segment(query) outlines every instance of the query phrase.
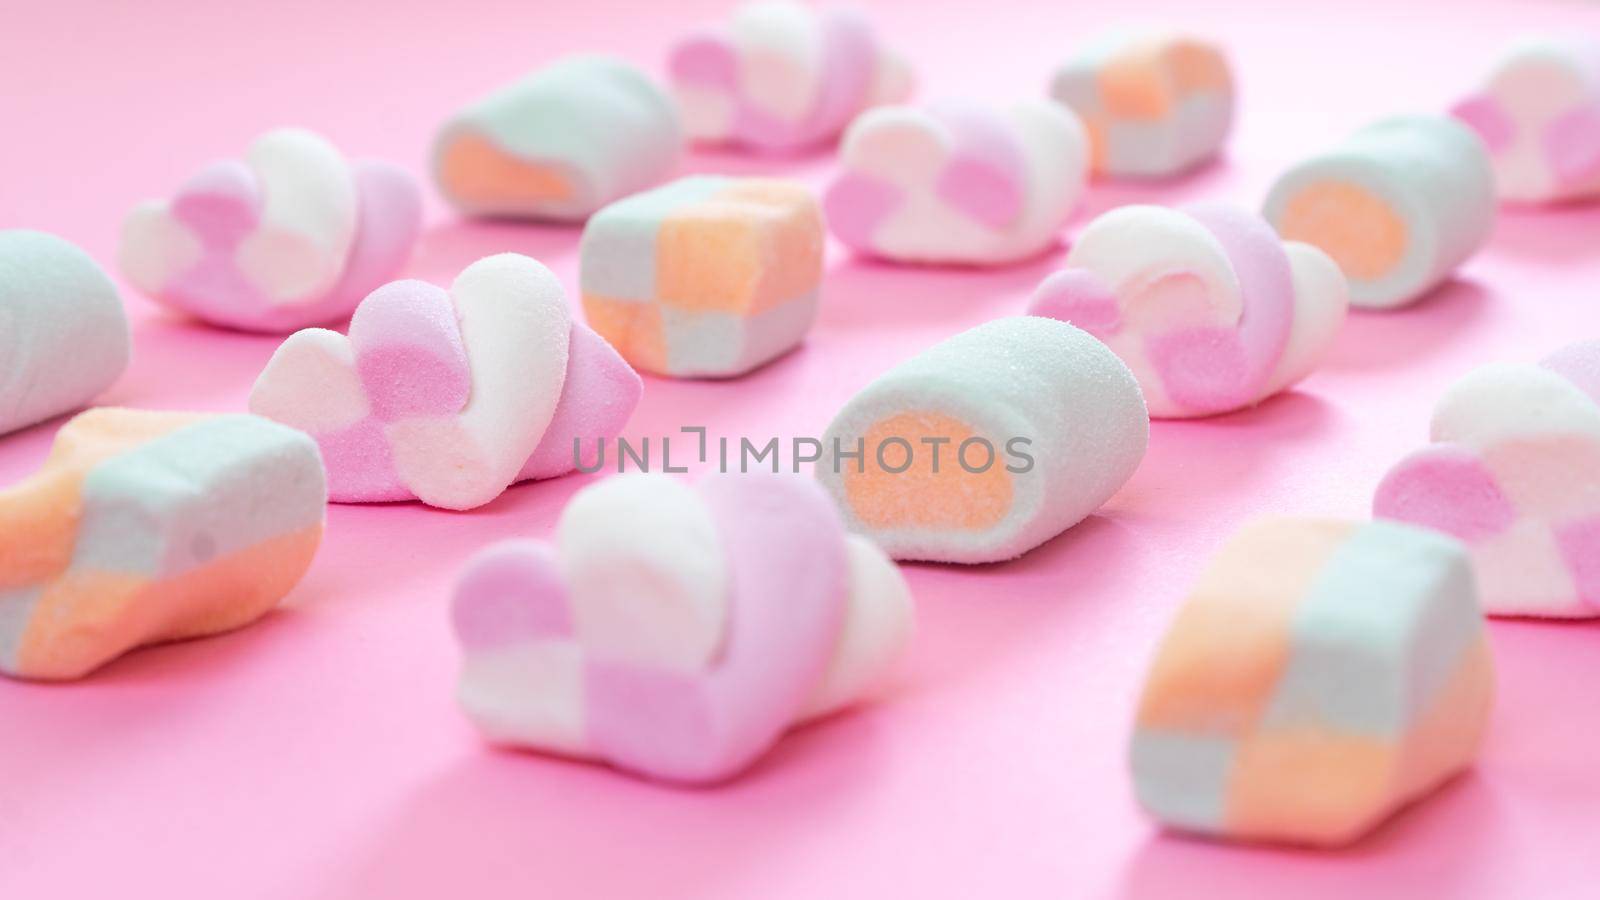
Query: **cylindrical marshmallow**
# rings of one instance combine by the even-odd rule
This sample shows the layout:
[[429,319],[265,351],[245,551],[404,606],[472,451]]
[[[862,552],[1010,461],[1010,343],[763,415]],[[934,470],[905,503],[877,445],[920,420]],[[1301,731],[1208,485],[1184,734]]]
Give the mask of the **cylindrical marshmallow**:
[[82,406],[111,385],[127,367],[130,349],[129,327],[117,290],[93,259],[73,244],[47,233],[21,229],[0,231],[0,435]]
[[1102,505],[1135,472],[1147,447],[1149,421],[1137,381],[1124,363],[1102,343],[1076,327],[1053,319],[1022,316],[998,319],[957,335],[888,371],[851,399],[828,426],[816,472],[841,506],[849,527],[874,539],[892,558],[964,563],[990,562],[1017,557],[1080,521]]
[[1494,178],[1487,150],[1476,134],[1454,119],[1442,116],[1410,116],[1385,120],[1355,133],[1331,150],[1295,166],[1276,181],[1265,203],[1264,214],[1285,239],[1305,242],[1328,252],[1349,279],[1351,305],[1383,309],[1409,304],[1440,283],[1484,243],[1492,229],[1495,211]]
[[442,127],[434,146],[433,173],[442,195],[465,214],[579,222],[607,203],[660,182],[672,174],[681,155],[683,138],[677,115],[669,98],[647,75],[623,61],[601,56],[566,57],[466,108]]

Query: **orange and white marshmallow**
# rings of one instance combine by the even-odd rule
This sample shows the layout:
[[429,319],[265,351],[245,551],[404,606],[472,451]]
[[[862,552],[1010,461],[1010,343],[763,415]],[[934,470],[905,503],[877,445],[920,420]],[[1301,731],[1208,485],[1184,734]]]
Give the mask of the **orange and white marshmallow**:
[[1492,156],[1499,195],[1503,201],[1535,203],[1591,198],[1600,195],[1600,40],[1550,35],[1524,37],[1506,51],[1478,90],[1457,103],[1451,112],[1481,135]]
[[1489,720],[1494,690],[1493,664],[1465,547],[1445,535],[1401,524],[1284,519],[1255,522],[1232,537],[1206,569],[1161,641],[1142,693],[1130,752],[1138,801],[1151,815],[1173,828],[1229,839],[1329,846],[1348,844],[1369,832],[1398,809],[1426,795],[1473,763]]
[[1226,57],[1216,45],[1193,36],[1158,30],[1119,30],[1100,35],[1060,66],[1051,83],[1050,96],[1073,109],[1084,122],[1091,146],[1091,171],[1098,175],[1137,178],[1170,176],[1186,171],[1216,156],[1228,136],[1233,121],[1234,83]]
[[1493,228],[1496,204],[1493,170],[1485,144],[1474,132],[1451,117],[1418,115],[1387,119],[1359,131],[1329,151],[1295,166],[1278,179],[1265,202],[1264,214],[1286,240],[1300,241],[1321,248],[1340,266],[1349,281],[1351,305],[1366,308],[1390,308],[1410,304],[1440,283],[1484,244]]
[[1431,527],[1459,538],[1469,547],[1488,614],[1564,618],[1600,617],[1600,340],[1573,344],[1534,364],[1491,364],[1472,371],[1449,388],[1434,409],[1429,444],[1395,463],[1376,490],[1373,515]]
[[467,107],[443,126],[435,141],[432,172],[445,199],[466,215],[580,222],[607,203],[665,180],[677,167],[683,144],[682,130],[671,100],[640,70],[615,58],[583,55],[563,58]]
[[1126,365],[1100,341],[1070,324],[1034,315],[994,320],[948,339],[885,373],[849,401],[826,430],[816,473],[840,505],[849,528],[872,538],[894,559],[983,564],[1017,557],[1067,529],[1098,509],[1135,472],[1147,448],[1149,420],[1137,381]]
[[43,232],[17,229],[0,231],[0,434],[23,428],[84,405],[119,379],[128,364],[130,351],[129,325],[118,292],[108,277],[87,253],[65,240]]
[[815,317],[822,271],[824,236],[820,208],[811,193],[800,183],[772,179],[692,176],[609,205],[589,220],[581,244],[580,280],[586,319],[635,369],[672,377],[734,377],[745,373],[795,348],[803,339]]
[[1044,279],[1034,294],[1028,312],[1070,322],[1105,342],[1137,375],[1152,417],[1193,417],[1227,412],[1257,403],[1311,373],[1335,338],[1347,314],[1348,290],[1344,276],[1325,253],[1307,244],[1283,241],[1256,215],[1220,204],[1198,204],[1178,209],[1144,205],[1121,206],[1098,217],[1073,241],[1066,268]]
[[326,499],[324,475],[316,445],[303,433],[252,415],[214,415],[102,408],[80,414],[61,428],[48,458],[34,476],[0,494],[0,673],[32,679],[76,679],[137,646],[225,632],[254,622],[277,604],[305,573],[321,541]]

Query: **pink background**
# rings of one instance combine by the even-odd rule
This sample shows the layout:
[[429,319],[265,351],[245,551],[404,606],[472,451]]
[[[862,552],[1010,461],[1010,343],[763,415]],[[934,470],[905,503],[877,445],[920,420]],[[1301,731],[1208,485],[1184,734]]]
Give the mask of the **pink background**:
[[[1527,360],[1600,329],[1600,208],[1505,214],[1491,244],[1436,295],[1406,312],[1353,317],[1328,365],[1296,391],[1248,412],[1197,423],[1157,423],[1142,470],[1099,515],[1013,564],[974,568],[906,567],[921,612],[918,640],[888,700],[794,734],[744,779],[716,791],[688,791],[647,784],[595,767],[485,749],[452,704],[455,653],[445,620],[446,586],[465,557],[496,537],[543,535],[582,477],[520,487],[470,515],[410,506],[332,507],[322,555],[283,611],[236,635],[135,653],[77,685],[0,684],[0,897],[600,896],[1176,896],[1196,893],[1316,896],[1594,896],[1600,869],[1600,632],[1591,624],[1494,623],[1502,694],[1479,768],[1347,852],[1322,854],[1216,845],[1163,835],[1135,809],[1123,759],[1132,708],[1152,643],[1203,562],[1242,521],[1266,513],[1362,516],[1384,466],[1425,438],[1428,411],[1441,388],[1473,365],[1493,359]],[[109,265],[123,212],[272,125],[306,124],[356,155],[380,155],[422,169],[433,128],[457,106],[566,50],[610,49],[657,69],[667,40],[688,24],[720,16],[726,2],[101,3],[8,1],[0,33],[0,225],[43,228],[73,239]],[[1172,185],[1095,188],[1073,226],[1119,203],[1220,197],[1255,206],[1278,170],[1375,116],[1440,108],[1475,81],[1510,31],[1541,26],[1600,35],[1600,9],[1569,2],[1340,2],[1150,5],[1148,19],[1188,22],[1228,44],[1242,85],[1242,111],[1226,162]],[[696,424],[732,438],[818,434],[843,400],[884,368],[947,335],[1019,308],[1061,253],[997,271],[915,271],[853,261],[834,246],[821,319],[804,349],[734,384],[651,380],[628,433],[638,438]],[[1056,59],[1108,16],[1109,3],[909,0],[875,5],[882,26],[921,67],[926,91],[996,98],[1038,94]],[[106,401],[152,407],[236,410],[276,341],[208,330],[170,318],[130,294],[136,360]],[[407,275],[445,282],[476,257],[510,249],[535,255],[575,284],[577,229],[460,223],[430,197],[429,225]],[[0,483],[21,478],[41,460],[58,421],[0,440]],[[831,164],[825,155],[771,163],[702,154],[693,169],[788,173],[820,184]]]

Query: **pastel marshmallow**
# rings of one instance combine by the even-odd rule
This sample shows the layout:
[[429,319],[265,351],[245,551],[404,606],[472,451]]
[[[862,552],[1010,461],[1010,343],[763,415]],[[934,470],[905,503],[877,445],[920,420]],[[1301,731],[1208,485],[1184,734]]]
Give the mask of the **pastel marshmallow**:
[[1232,537],[1208,566],[1163,637],[1143,688],[1130,752],[1138,802],[1156,819],[1175,829],[1221,838],[1330,847],[1351,843],[1471,765],[1478,752],[1494,698],[1493,664],[1466,551],[1457,541],[1434,532],[1395,523],[1284,519],[1255,522]]
[[435,141],[432,172],[441,194],[454,207],[466,215],[580,222],[608,203],[666,180],[678,166],[683,142],[681,126],[669,97],[641,71],[620,60],[603,56],[567,56],[467,107],[443,126]]
[[1392,308],[1412,303],[1440,283],[1484,244],[1492,230],[1495,214],[1494,175],[1487,149],[1475,133],[1450,116],[1406,116],[1382,121],[1355,133],[1333,149],[1293,167],[1276,181],[1265,203],[1264,214],[1286,240],[1304,242],[1323,249],[1340,267],[1349,281],[1351,305],[1365,308]]
[[457,698],[468,716],[490,741],[599,762],[645,777],[690,785],[730,779],[756,762],[791,726],[838,711],[879,685],[908,641],[914,617],[909,592],[896,567],[866,541],[846,534],[827,496],[809,479],[771,474],[713,475],[692,486],[663,476],[634,473],[606,479],[575,494],[560,518],[553,543],[510,541],[490,547],[467,564],[454,588],[453,622],[463,655]]
[[1074,240],[1064,269],[1046,278],[1033,294],[1028,312],[1075,324],[1107,344],[1137,376],[1151,417],[1178,418],[1217,414],[1253,405],[1308,375],[1338,335],[1349,303],[1345,277],[1325,253],[1307,244],[1280,241],[1260,217],[1221,204],[1201,204],[1176,209],[1143,205],[1121,206],[1098,217]]
[[1452,114],[1479,134],[1490,151],[1499,198],[1508,202],[1539,203],[1589,198],[1600,194],[1600,39],[1543,35],[1520,38],[1501,56],[1479,88],[1452,107]]
[[819,206],[803,184],[772,179],[691,176],[614,203],[597,213],[586,226],[580,248],[580,277],[584,310],[589,324],[636,368],[654,374],[678,377],[735,377],[756,368],[799,345],[815,319],[822,269],[824,234]]
[[1057,71],[1050,86],[1050,96],[1074,110],[1083,121],[1090,140],[1092,172],[1110,177],[1145,178],[1171,176],[1188,170],[1215,157],[1227,139],[1233,120],[1234,84],[1227,58],[1218,46],[1199,37],[1164,30],[1122,29],[1099,35],[1070,57]]
[[36,230],[0,230],[0,434],[23,428],[84,405],[115,382],[127,367],[130,351],[129,327],[118,291],[93,259],[72,243]]
[[1463,541],[1470,549],[1486,610],[1492,615],[1586,618],[1600,616],[1600,386],[1600,341],[1586,341],[1564,348],[1538,364],[1492,364],[1476,369],[1450,387],[1434,409],[1429,445],[1404,457],[1383,477],[1374,497],[1374,516],[1436,528]]
[[825,193],[824,206],[830,228],[841,241],[859,253],[899,262],[993,265],[1016,261],[1039,253],[1052,244],[1082,196],[1089,149],[1083,127],[1071,111],[1048,100],[1022,102],[1004,110],[954,104],[927,107],[885,106],[866,112],[851,124],[842,143],[839,173]]
[[292,334],[276,351],[254,385],[249,402],[251,411],[307,432],[315,438],[327,465],[330,498],[339,502],[373,502],[417,499],[436,507],[463,510],[489,503],[516,481],[550,477],[593,465],[604,440],[617,436],[643,391],[640,379],[600,337],[570,318],[559,281],[540,262],[508,252],[468,265],[448,290],[417,280],[395,281],[371,293],[353,315],[348,336],[318,328]]
[[139,204],[123,222],[118,265],[131,284],[157,302],[208,323],[247,331],[280,333],[345,319],[366,294],[393,276],[407,262],[421,227],[420,189],[410,173],[390,163],[369,160],[347,161],[331,143],[309,130],[289,128],[267,132],[252,143],[243,160],[225,160],[208,165],[185,182],[171,200],[152,200]]
[[315,443],[299,432],[252,415],[213,415],[102,408],[80,414],[63,426],[46,461],[34,476],[0,493],[0,673],[31,679],[75,679],[139,646],[215,634],[248,625],[276,606],[308,569],[322,536],[327,489]]
[[992,321],[947,339],[880,376],[846,404],[826,430],[816,474],[836,500],[850,529],[869,537],[894,559],[983,564],[1018,557],[1074,525],[1103,505],[1139,466],[1148,442],[1149,420],[1135,375],[1104,344],[1074,326],[1047,317],[1019,316]]
[[888,48],[861,9],[845,6],[818,8],[789,0],[764,0],[736,6],[726,27],[697,29],[673,44],[668,63],[672,89],[689,136],[698,143],[730,145],[768,152],[800,150],[833,141],[856,114],[873,106],[904,101],[913,91],[913,77],[903,58]]

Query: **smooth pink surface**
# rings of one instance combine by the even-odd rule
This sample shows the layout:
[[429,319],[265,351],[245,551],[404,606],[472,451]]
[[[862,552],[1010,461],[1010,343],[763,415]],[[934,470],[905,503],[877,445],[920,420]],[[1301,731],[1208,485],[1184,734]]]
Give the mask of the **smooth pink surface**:
[[[1504,213],[1491,243],[1430,299],[1391,314],[1353,314],[1325,369],[1256,409],[1210,420],[1155,423],[1143,468],[1101,514],[1012,564],[977,567],[906,566],[921,618],[907,665],[887,700],[793,733],[739,782],[698,793],[643,783],[594,766],[486,749],[455,707],[449,583],[469,555],[504,536],[544,537],[582,476],[525,484],[467,515],[410,504],[331,508],[324,549],[285,610],[236,635],[138,652],[73,685],[0,684],[0,897],[138,896],[238,898],[628,896],[743,898],[1114,897],[1592,897],[1599,878],[1600,624],[1491,623],[1500,697],[1479,767],[1347,852],[1317,853],[1218,845],[1162,834],[1135,809],[1124,760],[1135,700],[1156,638],[1206,560],[1243,521],[1266,513],[1364,516],[1381,473],[1423,441],[1437,395],[1471,366],[1498,359],[1532,361],[1600,327],[1600,206]],[[390,158],[422,171],[434,127],[463,103],[565,51],[605,48],[659,67],[667,35],[726,13],[725,3],[308,3],[150,3],[13,4],[0,35],[0,113],[15,126],[1,144],[0,225],[51,229],[109,263],[125,210],[280,123],[316,127],[351,155]],[[1253,208],[1281,169],[1378,116],[1444,107],[1475,84],[1510,33],[1529,29],[1600,33],[1600,9],[1570,1],[1258,3],[1129,6],[1122,14],[1201,27],[1228,47],[1240,87],[1240,120],[1222,162],[1171,184],[1096,185],[1070,227],[1117,203],[1230,199]],[[857,260],[834,245],[819,320],[803,348],[736,382],[649,380],[630,438],[707,425],[711,438],[817,435],[843,402],[882,369],[961,329],[1020,309],[1061,252],[1002,269],[904,269]],[[979,5],[906,1],[875,5],[875,20],[920,67],[926,95],[1039,93],[1071,38],[1111,22],[1108,4],[996,1]],[[157,407],[237,410],[278,339],[201,329],[134,299],[134,365],[106,400]],[[426,231],[405,275],[447,284],[471,260],[505,249],[534,254],[575,287],[577,230],[456,221],[430,192]],[[781,161],[698,154],[694,171],[783,172],[822,184],[828,156]],[[41,460],[60,419],[0,440],[0,480],[15,482]],[[694,436],[672,445],[675,466],[691,456]]]

